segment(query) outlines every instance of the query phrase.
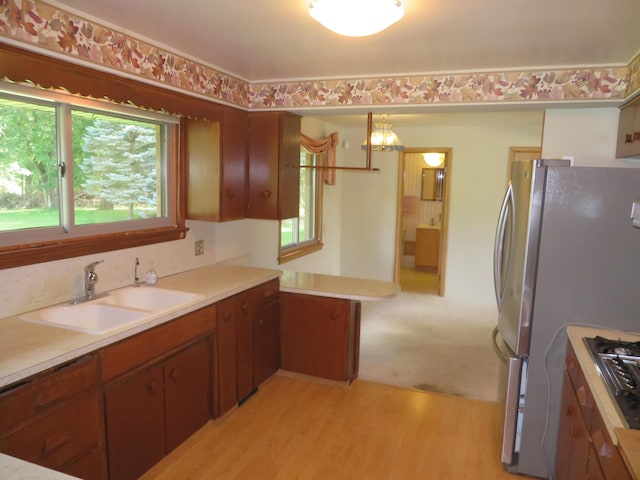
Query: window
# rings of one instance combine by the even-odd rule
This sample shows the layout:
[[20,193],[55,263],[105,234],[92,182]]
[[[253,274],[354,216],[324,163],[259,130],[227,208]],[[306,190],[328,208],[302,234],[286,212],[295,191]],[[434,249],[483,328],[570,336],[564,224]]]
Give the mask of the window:
[[177,226],[175,181],[177,160],[176,143],[178,119],[174,117],[72,96],[6,84],[0,92],[0,248],[44,242],[57,242],[100,235]]
[[[318,250],[322,248],[321,238],[322,222],[322,193],[321,170],[314,168],[300,168],[300,193],[299,216],[294,218],[280,220],[280,241],[279,264]],[[318,156],[302,148],[300,156],[300,165],[314,167],[319,165]]]

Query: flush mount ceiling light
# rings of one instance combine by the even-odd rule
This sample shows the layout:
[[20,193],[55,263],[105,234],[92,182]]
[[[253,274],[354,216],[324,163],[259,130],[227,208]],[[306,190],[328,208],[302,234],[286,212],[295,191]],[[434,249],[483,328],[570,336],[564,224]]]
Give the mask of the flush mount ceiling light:
[[430,152],[425,154],[424,152],[423,157],[426,164],[431,167],[441,167],[444,163],[445,157],[445,153],[435,152]]
[[384,30],[401,19],[404,15],[403,0],[310,0],[309,5],[310,16],[330,30],[341,35],[356,37],[368,36]]
[[[371,132],[370,139],[370,143],[372,151],[387,152],[395,150],[403,150],[404,148],[399,138],[391,129],[391,123],[386,121],[386,115],[382,115],[382,121],[375,123],[375,129]],[[362,149],[367,149],[367,142],[366,138],[362,145]]]

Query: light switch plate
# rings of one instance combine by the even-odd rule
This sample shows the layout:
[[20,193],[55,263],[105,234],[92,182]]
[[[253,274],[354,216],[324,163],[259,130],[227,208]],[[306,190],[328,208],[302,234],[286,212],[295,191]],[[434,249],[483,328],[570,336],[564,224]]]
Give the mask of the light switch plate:
[[202,240],[196,240],[195,243],[195,254],[196,256],[203,255],[204,253],[204,241]]

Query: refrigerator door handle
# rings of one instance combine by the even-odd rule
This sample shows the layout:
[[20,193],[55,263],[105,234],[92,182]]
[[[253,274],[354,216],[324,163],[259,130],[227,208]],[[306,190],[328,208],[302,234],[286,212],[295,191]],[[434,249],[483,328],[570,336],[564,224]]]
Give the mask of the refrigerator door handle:
[[[515,211],[513,186],[510,181],[508,186],[502,205],[499,217],[494,246],[494,286],[497,305],[500,311],[504,301],[504,292],[507,282],[506,273],[510,269],[504,268],[505,264],[508,266],[511,260],[512,241],[513,237],[514,219],[509,218]],[[508,226],[510,231],[507,231]]]
[[498,341],[497,336],[498,338],[499,330],[497,326],[492,330],[492,341],[494,350],[497,355],[503,362],[508,363],[511,358],[517,356],[505,342],[501,342],[506,352],[498,345]]

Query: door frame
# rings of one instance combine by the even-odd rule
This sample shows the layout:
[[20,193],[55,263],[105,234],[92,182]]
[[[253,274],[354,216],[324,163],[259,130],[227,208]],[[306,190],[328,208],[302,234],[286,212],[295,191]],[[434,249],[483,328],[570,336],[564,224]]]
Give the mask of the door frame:
[[443,297],[445,293],[446,267],[448,236],[449,214],[449,200],[451,193],[452,159],[452,148],[448,147],[436,148],[428,148],[405,148],[400,154],[398,164],[398,180],[396,214],[395,248],[394,263],[394,282],[399,283],[401,260],[403,248],[402,243],[402,225],[403,221],[402,200],[404,192],[405,153],[422,153],[439,152],[445,154],[445,160],[443,168],[445,169],[445,177],[444,192],[442,200],[442,219],[440,233],[440,245],[438,271],[438,294]]

